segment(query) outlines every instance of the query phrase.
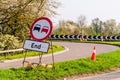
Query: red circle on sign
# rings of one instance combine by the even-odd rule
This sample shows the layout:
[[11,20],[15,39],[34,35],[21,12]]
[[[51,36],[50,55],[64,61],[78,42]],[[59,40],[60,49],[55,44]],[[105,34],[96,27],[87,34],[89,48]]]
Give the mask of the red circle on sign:
[[[49,37],[50,33],[51,35],[52,29],[52,23],[50,19],[45,17],[40,17],[42,18],[39,18],[33,22],[30,28],[30,34],[32,38],[33,39],[38,41],[42,41]],[[35,23],[36,23],[41,20],[46,20],[49,24],[50,29],[49,27],[50,30],[48,34],[42,38],[38,38],[33,35],[33,30]]]

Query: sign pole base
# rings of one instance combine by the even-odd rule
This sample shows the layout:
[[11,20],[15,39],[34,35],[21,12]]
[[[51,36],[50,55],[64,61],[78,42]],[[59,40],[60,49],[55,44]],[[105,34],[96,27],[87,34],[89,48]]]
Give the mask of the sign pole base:
[[25,63],[27,53],[25,53],[24,59],[22,65],[24,68],[24,61]]
[[43,51],[42,53],[39,53],[39,65],[43,64],[42,63],[41,59],[42,60]]

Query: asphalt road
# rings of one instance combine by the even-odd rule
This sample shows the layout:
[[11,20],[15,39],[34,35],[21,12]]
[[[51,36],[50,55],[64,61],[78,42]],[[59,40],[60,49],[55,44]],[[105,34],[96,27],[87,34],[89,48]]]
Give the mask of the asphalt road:
[[[79,58],[90,57],[91,55],[91,54],[93,51],[94,46],[96,46],[96,54],[104,53],[107,52],[112,51],[118,49],[119,49],[119,47],[110,45],[100,44],[83,43],[82,43],[66,42],[54,42],[54,44],[57,44],[65,47],[65,50],[61,52],[57,53],[54,54],[54,58],[55,62],[60,62],[68,60],[81,59]],[[23,59],[17,59],[15,60],[7,60],[2,63],[0,63],[0,68],[6,69],[7,68],[15,68],[22,67],[22,65]],[[78,77],[76,80],[116,80],[114,79],[118,80],[116,79],[120,77],[117,76],[113,79],[112,78],[106,79],[105,76],[110,75],[106,74],[108,75],[102,75],[98,76],[100,75],[90,77],[80,78]],[[52,63],[52,55],[50,54],[46,55],[45,54],[42,58],[42,63]],[[35,62],[35,63],[39,62],[39,58],[38,56],[36,57],[32,57],[25,59],[28,61]],[[118,74],[119,76],[120,74],[120,70],[119,72],[115,72],[115,74],[113,71],[112,75],[110,74],[111,77]],[[100,77],[103,76],[103,79]],[[70,79],[73,80],[75,79]]]

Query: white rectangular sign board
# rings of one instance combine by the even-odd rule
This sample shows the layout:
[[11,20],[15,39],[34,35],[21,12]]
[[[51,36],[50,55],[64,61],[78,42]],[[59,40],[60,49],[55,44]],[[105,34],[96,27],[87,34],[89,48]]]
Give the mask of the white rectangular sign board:
[[25,49],[37,51],[44,52],[48,52],[49,45],[50,44],[45,42],[41,42],[30,40],[26,40],[24,44],[24,47],[23,48]]

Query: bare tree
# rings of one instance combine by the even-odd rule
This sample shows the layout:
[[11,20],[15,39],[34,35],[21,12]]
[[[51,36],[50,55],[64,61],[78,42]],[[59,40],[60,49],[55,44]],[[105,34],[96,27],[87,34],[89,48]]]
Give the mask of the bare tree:
[[116,32],[117,27],[116,22],[114,19],[109,19],[111,20],[106,20],[108,21],[104,22],[105,29],[104,30],[104,34],[109,35],[114,35]]
[[81,15],[78,19],[78,25],[81,31],[81,35],[83,33],[83,29],[86,25],[86,17],[83,15]]
[[92,23],[93,29],[96,33],[96,35],[102,35],[103,29],[103,22],[98,18],[96,18],[92,20]]

